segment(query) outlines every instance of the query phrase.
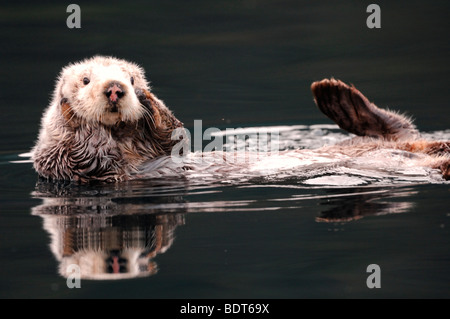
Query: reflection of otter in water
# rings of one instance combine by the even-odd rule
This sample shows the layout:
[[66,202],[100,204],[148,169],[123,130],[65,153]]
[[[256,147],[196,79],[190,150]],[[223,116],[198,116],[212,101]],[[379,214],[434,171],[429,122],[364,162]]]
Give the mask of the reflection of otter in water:
[[51,235],[50,249],[59,262],[59,273],[65,277],[71,275],[70,264],[79,265],[82,279],[118,279],[148,276],[157,272],[157,264],[152,260],[158,253],[164,253],[172,244],[176,227],[185,223],[183,209],[178,209],[178,213],[160,213],[164,210],[150,207],[158,205],[151,202],[151,198],[145,203],[139,202],[134,204],[132,199],[125,198],[94,197],[53,197],[45,198],[43,203],[33,208],[32,214],[42,216],[44,229]]
[[[280,209],[284,207],[272,207],[273,201],[266,207],[259,203],[255,206],[250,206],[253,200],[196,202],[192,203],[184,202],[182,188],[177,188],[174,183],[165,189],[171,192],[162,196],[164,186],[150,187],[154,182],[141,184],[140,188],[135,186],[130,193],[126,193],[126,188],[121,189],[114,185],[109,184],[92,187],[84,185],[63,184],[44,182],[39,182],[33,196],[44,201],[32,209],[32,214],[42,217],[44,229],[50,234],[51,239],[50,248],[59,263],[59,273],[65,277],[72,275],[69,265],[79,265],[82,278],[103,280],[129,278],[152,275],[158,270],[153,259],[157,254],[165,252],[173,244],[175,228],[184,224],[184,214],[197,212],[258,211]],[[350,188],[325,190],[325,194],[299,196],[299,203],[284,208],[303,208],[303,200],[318,200],[322,208],[320,214],[316,219],[317,222],[346,222],[369,216],[408,212],[414,204],[406,199],[417,192],[408,188]]]
[[315,219],[319,222],[347,222],[357,220],[365,217],[408,212],[414,205],[408,201],[398,201],[393,199],[407,197],[418,193],[407,189],[391,190],[379,190],[371,191],[367,189],[357,189],[348,190],[348,194],[343,194],[339,191],[328,190],[331,193],[337,193],[331,195],[325,196],[321,205],[328,208],[321,211],[320,216]]
[[[44,114],[38,140],[32,152],[34,167],[41,177],[54,180],[73,180],[83,182],[94,180],[107,181],[118,181],[132,179],[151,169],[163,176],[171,172],[182,174],[186,168],[194,169],[194,166],[175,165],[174,161],[164,161],[178,141],[172,139],[172,132],[183,125],[162,102],[152,93],[146,80],[143,69],[132,63],[114,58],[97,56],[68,66],[62,70],[55,88],[52,102]],[[342,154],[350,156],[357,156],[380,148],[395,149],[424,154],[416,165],[440,169],[447,180],[450,176],[450,141],[436,142],[419,139],[419,134],[410,120],[396,113],[380,109],[370,102],[362,93],[340,81],[326,79],[312,84],[312,90],[316,103],[321,111],[345,130],[361,137],[333,146],[317,150],[317,153]],[[243,170],[245,165],[227,167],[233,170]],[[197,171],[202,171],[206,168],[200,166]],[[219,165],[225,166],[229,163],[225,162]]]
[[178,214],[167,214],[161,215],[145,214],[141,215],[95,216],[90,215],[84,216],[80,215],[76,216],[40,215],[44,220],[44,227],[51,236],[51,250],[59,262],[59,273],[66,278],[71,274],[68,267],[72,264],[79,265],[82,279],[121,279],[152,275],[157,272],[157,265],[152,260],[157,254],[165,252],[172,245],[175,227],[183,222],[183,216]]

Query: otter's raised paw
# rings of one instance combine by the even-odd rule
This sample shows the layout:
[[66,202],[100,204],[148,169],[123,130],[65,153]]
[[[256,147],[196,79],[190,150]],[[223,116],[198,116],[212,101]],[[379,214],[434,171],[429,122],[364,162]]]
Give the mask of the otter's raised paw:
[[354,87],[348,85],[341,81],[332,78],[312,83],[311,89],[314,96],[315,102],[321,111],[343,129],[351,133],[361,136],[365,136],[378,137],[393,140],[407,137],[410,138],[417,134],[415,127],[409,119],[394,112],[380,109],[372,103],[359,91]]

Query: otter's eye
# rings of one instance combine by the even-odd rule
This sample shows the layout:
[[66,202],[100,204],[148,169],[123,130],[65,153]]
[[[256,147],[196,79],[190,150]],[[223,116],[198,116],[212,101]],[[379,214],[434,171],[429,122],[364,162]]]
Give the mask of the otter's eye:
[[134,85],[134,77],[131,77],[130,80],[131,84]]
[[83,80],[83,84],[86,85],[90,83],[90,79],[86,77],[84,77]]

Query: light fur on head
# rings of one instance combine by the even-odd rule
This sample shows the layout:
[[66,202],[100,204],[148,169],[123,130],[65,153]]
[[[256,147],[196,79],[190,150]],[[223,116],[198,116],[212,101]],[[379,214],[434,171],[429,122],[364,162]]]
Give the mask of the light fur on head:
[[[61,100],[66,98],[74,115],[88,122],[100,122],[106,125],[112,125],[120,121],[136,121],[142,116],[144,111],[135,93],[135,88],[146,89],[148,91],[149,87],[142,68],[135,64],[127,61],[110,57],[95,56],[95,57],[71,64],[65,67],[60,73],[53,97],[51,107],[59,107]],[[125,94],[119,101],[118,112],[113,113],[109,111],[109,107],[108,98],[103,93],[112,81],[120,83],[124,89]],[[89,83],[85,84],[84,79],[89,79]]]

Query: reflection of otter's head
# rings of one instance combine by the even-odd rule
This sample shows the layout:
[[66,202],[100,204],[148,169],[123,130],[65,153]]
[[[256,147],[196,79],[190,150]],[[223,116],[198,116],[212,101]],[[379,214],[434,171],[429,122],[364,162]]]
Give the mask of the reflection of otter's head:
[[[163,181],[136,181],[124,184],[103,184],[92,186],[69,183],[57,183],[40,180],[31,196],[41,199],[41,203],[32,208],[32,215],[39,216],[43,219],[43,227],[50,235],[50,249],[59,262],[59,273],[65,277],[70,277],[74,268],[85,279],[119,279],[153,275],[157,270],[157,264],[151,260],[158,254],[165,252],[173,244],[175,228],[184,224],[185,204],[181,193],[173,193],[177,185],[184,185],[182,181],[177,180],[172,183],[168,180]],[[164,195],[165,186],[170,194]]]
[[63,111],[67,117],[75,117],[86,120],[89,122],[95,121],[100,122],[106,125],[112,125],[120,121],[128,121],[135,122],[141,117],[144,111],[135,92],[136,88],[148,90],[148,85],[143,71],[140,67],[133,63],[122,60],[109,57],[102,57],[98,56],[77,63],[71,64],[62,70],[54,94],[54,99],[63,102]]
[[92,250],[87,250],[79,251],[70,256],[66,256],[60,259],[59,273],[64,277],[68,277],[72,274],[70,266],[75,265],[79,266],[81,278],[88,279],[98,279],[102,280],[131,278],[151,275],[157,272],[157,267],[155,263],[151,261],[145,255],[144,257],[139,249],[126,249],[121,251],[115,250],[109,252],[101,250],[96,251]]
[[157,254],[165,252],[172,244],[176,226],[184,222],[183,215],[177,214],[166,214],[162,215],[150,214],[126,215],[86,215],[68,216],[44,214],[40,216],[44,219],[44,227],[51,236],[51,250],[60,263],[59,271],[62,276],[67,277],[71,274],[71,265],[78,265],[82,279],[121,279],[152,275],[157,272],[157,265],[152,260]]

